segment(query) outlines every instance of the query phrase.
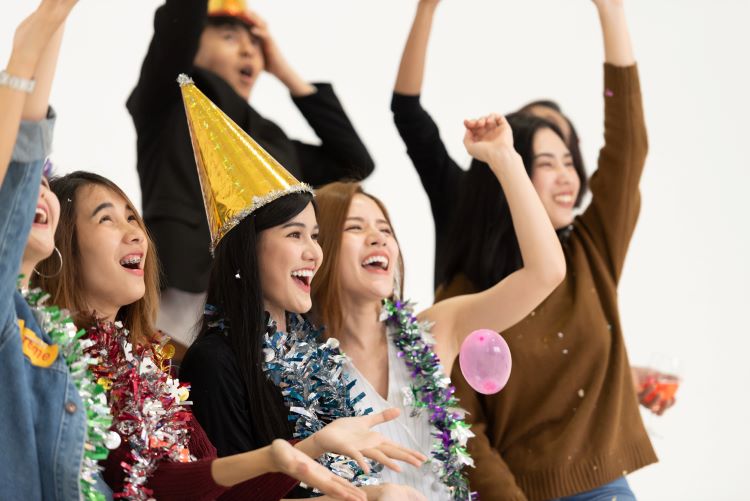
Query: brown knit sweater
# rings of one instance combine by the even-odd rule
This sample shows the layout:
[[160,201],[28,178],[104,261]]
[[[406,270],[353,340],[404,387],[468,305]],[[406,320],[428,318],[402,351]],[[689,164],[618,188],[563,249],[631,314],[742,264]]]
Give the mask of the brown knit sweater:
[[[468,443],[477,467],[469,470],[471,484],[483,501],[551,499],[591,490],[657,460],[641,420],[621,329],[617,301],[617,286],[640,207],[639,182],[648,149],[637,68],[605,65],[605,145],[600,153],[598,168],[590,182],[593,201],[581,216],[577,217],[563,244],[567,262],[567,279],[528,317],[503,333],[513,355],[512,375],[504,391],[492,396],[477,395],[465,382],[456,363],[452,376],[463,406],[471,413],[469,419],[477,436]],[[437,292],[437,300],[474,291],[466,277],[458,277]]]

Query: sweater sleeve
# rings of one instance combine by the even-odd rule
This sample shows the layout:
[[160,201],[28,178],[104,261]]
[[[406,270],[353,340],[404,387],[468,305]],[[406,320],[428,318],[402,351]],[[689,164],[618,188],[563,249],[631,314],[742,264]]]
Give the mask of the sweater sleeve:
[[407,149],[407,153],[417,171],[424,189],[429,199],[437,232],[448,229],[450,215],[456,200],[463,171],[450,156],[440,136],[439,130],[433,119],[421,105],[420,96],[411,96],[394,93],[391,104],[395,125]]
[[619,281],[626,254],[640,212],[640,196],[639,185],[645,162],[648,145],[637,66],[620,67],[604,64],[605,103],[604,124],[604,145],[600,152],[597,171],[592,176],[590,182],[592,202],[579,219],[580,224],[586,229],[595,245],[607,260],[613,279]]
[[154,121],[154,117],[159,115],[162,110],[168,109],[180,99],[179,85],[175,82],[179,73],[190,73],[199,47],[200,37],[203,30],[207,13],[208,0],[167,0],[165,4],[157,9],[154,19],[154,33],[146,56],[143,62],[138,82],[127,102],[127,108],[133,117],[137,130],[148,125],[159,126]]
[[514,475],[497,450],[491,445],[488,433],[488,424],[479,395],[470,388],[461,375],[459,370],[453,370],[452,379],[456,385],[463,385],[461,393],[461,407],[467,411],[467,420],[471,425],[471,431],[476,435],[468,441],[468,450],[475,463],[475,468],[468,468],[471,489],[478,492],[480,499],[487,500],[520,501],[526,501],[527,497],[516,483]]
[[295,104],[321,141],[321,145],[313,145],[297,141],[293,141],[300,160],[303,180],[315,186],[319,186],[341,180],[362,180],[371,174],[374,169],[374,163],[368,151],[353,126],[330,84],[315,84],[316,92],[308,96],[293,98]]

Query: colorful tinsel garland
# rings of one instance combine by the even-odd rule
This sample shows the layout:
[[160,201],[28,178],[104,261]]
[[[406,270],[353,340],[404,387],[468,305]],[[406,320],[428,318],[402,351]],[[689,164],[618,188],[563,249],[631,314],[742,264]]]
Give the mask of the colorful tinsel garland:
[[465,413],[459,406],[458,400],[454,395],[455,389],[444,372],[440,361],[433,349],[434,340],[429,333],[430,325],[424,322],[420,323],[414,314],[413,304],[406,302],[385,300],[381,317],[388,327],[389,334],[399,351],[398,356],[402,358],[411,372],[412,382],[407,405],[412,406],[412,415],[417,415],[426,409],[429,413],[429,421],[433,428],[434,443],[431,453],[433,470],[450,491],[453,499],[462,501],[478,499],[478,495],[470,491],[467,478],[462,471],[465,466],[475,465],[466,448],[466,443],[473,434],[463,419]]
[[97,463],[107,458],[110,449],[116,448],[119,444],[119,435],[109,431],[112,421],[104,387],[97,383],[94,375],[89,369],[91,365],[98,363],[98,359],[85,351],[93,344],[90,340],[83,338],[85,331],[76,328],[67,310],[46,303],[50,298],[49,294],[38,288],[31,289],[21,288],[20,292],[30,307],[41,329],[48,334],[52,342],[59,346],[59,352],[68,367],[71,379],[81,398],[86,419],[86,434],[80,478],[81,493],[85,501],[103,501],[107,498],[96,489],[97,473],[103,469]]
[[[288,324],[287,333],[276,330],[275,324],[270,323],[264,338],[263,350],[265,355],[264,370],[268,377],[281,388],[285,403],[291,409],[289,418],[295,425],[294,437],[304,439],[336,419],[368,414],[371,408],[359,413],[354,406],[364,397],[363,393],[351,399],[350,392],[356,381],[346,381],[343,365],[346,358],[339,350],[337,339],[328,339],[324,344],[319,341],[323,329],[316,329],[299,315],[292,315]],[[380,483],[379,474],[384,466],[371,461],[371,473],[366,475],[353,459],[337,454],[327,453],[318,460],[333,472],[357,485],[374,485]]]
[[129,447],[129,461],[123,464],[125,475],[123,491],[114,496],[136,500],[148,500],[153,492],[145,486],[149,478],[156,469],[160,461],[186,462],[195,461],[188,448],[191,414],[183,406],[188,404],[189,386],[170,376],[170,345],[165,345],[165,341],[144,346],[131,344],[128,330],[119,322],[97,321],[87,332],[87,338],[93,343],[87,352],[98,357],[101,362],[92,369],[107,390],[113,417],[114,427]]

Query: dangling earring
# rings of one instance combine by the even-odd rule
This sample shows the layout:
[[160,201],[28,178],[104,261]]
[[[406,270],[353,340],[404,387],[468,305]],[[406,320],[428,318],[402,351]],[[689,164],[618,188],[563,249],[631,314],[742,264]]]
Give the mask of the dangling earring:
[[61,273],[63,266],[63,259],[61,253],[57,247],[56,248],[56,245],[54,249],[57,254],[60,262],[60,264],[59,268],[57,272],[51,275],[44,275],[39,272],[36,268],[33,268],[33,271],[38,275],[43,278],[51,278],[55,277]]
[[394,274],[394,278],[393,291],[392,297],[394,301],[399,301],[401,298],[401,276],[400,269],[397,264]]

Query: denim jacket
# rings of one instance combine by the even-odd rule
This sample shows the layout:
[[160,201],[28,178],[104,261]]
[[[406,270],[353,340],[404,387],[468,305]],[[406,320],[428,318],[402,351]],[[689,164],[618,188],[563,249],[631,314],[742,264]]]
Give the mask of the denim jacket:
[[22,320],[43,342],[50,343],[50,339],[39,327],[30,308],[16,290],[18,272],[37,204],[42,167],[49,148],[54,115],[46,121],[22,124],[8,171],[0,189],[0,499],[59,500],[77,500],[81,498],[79,482],[85,435],[85,418],[80,397],[72,381],[65,362],[60,355],[47,367],[35,365],[24,355],[18,320]]

